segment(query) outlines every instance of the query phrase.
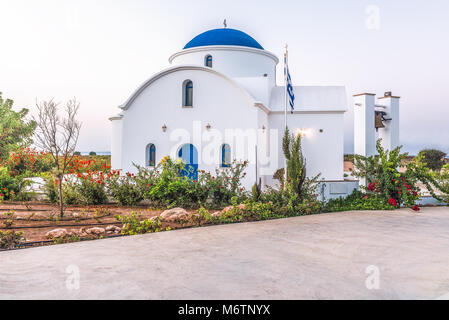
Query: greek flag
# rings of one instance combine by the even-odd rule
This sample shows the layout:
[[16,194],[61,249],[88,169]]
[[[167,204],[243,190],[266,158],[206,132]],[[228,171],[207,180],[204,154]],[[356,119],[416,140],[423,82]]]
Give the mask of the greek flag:
[[284,60],[284,64],[285,66],[284,68],[284,72],[286,76],[286,87],[287,97],[287,101],[291,109],[291,113],[293,113],[294,107],[294,103],[295,97],[294,95],[292,82],[288,67],[287,58],[286,56]]

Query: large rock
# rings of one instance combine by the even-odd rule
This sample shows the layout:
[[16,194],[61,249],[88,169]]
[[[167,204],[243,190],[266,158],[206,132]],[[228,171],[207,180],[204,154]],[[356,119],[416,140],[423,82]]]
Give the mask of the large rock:
[[79,236],[80,234],[80,232],[79,231],[75,229],[71,229],[68,233],[69,236]]
[[110,225],[105,228],[105,231],[110,234],[112,233],[119,234],[121,232],[121,228],[117,226],[113,225]]
[[80,218],[81,217],[81,213],[77,212],[72,212],[71,215],[73,218]]
[[98,235],[103,234],[107,231],[103,228],[97,227],[92,227],[94,228],[90,228],[85,231],[87,234]]
[[86,231],[87,228],[85,227],[81,227],[78,232],[78,235],[82,237],[86,237],[88,235]]
[[240,204],[236,207],[240,210],[246,210],[247,208],[245,204]]
[[50,239],[63,237],[67,235],[68,233],[66,229],[55,229],[46,233],[46,237]]
[[33,217],[33,218],[45,220],[49,218],[48,216],[43,213],[37,212]]
[[217,211],[213,213],[212,212],[211,216],[217,218],[221,216],[222,212],[223,211]]
[[247,208],[245,204],[239,204],[239,205],[235,207],[231,205],[231,206],[226,207],[220,212],[225,213],[236,208],[239,210],[246,210],[246,208]]
[[167,210],[163,211],[160,216],[163,221],[172,222],[182,220],[186,220],[189,218],[189,214],[185,209],[181,208],[175,208]]
[[235,207],[231,205],[231,206],[226,207],[222,210],[222,214],[223,213],[229,212],[228,211],[233,209]]

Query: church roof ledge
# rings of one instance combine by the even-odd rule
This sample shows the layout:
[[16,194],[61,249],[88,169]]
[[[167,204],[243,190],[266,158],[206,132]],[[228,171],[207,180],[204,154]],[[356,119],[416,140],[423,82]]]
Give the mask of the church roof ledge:
[[247,91],[235,81],[231,78],[213,69],[204,66],[198,65],[176,65],[168,68],[156,74],[151,77],[138,87],[125,103],[118,107],[123,110],[127,110],[140,93],[155,81],[164,76],[173,72],[184,70],[196,70],[208,72],[219,76],[228,81],[244,93],[250,101],[254,101],[254,99]]

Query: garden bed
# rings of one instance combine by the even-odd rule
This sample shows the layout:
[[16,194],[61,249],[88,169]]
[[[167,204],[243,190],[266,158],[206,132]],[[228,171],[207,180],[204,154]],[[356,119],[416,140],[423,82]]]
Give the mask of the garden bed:
[[[122,223],[117,220],[116,215],[125,216],[129,215],[133,212],[140,215],[144,219],[158,216],[164,211],[146,206],[124,207],[116,205],[86,206],[68,206],[65,211],[64,217],[60,219],[58,213],[58,206],[39,202],[4,202],[0,204],[0,230],[5,231],[10,230],[23,232],[24,239],[23,245],[28,246],[27,244],[51,243],[54,241],[45,237],[49,231],[61,228],[67,229],[69,231],[84,228],[115,226],[121,227]],[[169,227],[173,229],[185,226],[174,222],[163,222],[163,228]],[[90,236],[84,238],[88,239],[112,236],[117,236],[117,234],[103,234],[96,237]],[[8,229],[4,226],[8,219],[12,220],[12,224]],[[3,214],[13,212],[12,217],[7,217]],[[82,236],[80,240],[84,240]]]

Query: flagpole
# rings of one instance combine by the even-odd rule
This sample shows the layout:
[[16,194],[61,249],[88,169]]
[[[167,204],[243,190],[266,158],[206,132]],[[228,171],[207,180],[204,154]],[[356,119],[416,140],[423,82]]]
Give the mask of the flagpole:
[[284,60],[284,97],[285,111],[284,116],[285,128],[287,128],[287,106],[288,102],[287,91],[287,74],[288,56],[288,46],[286,43],[285,47]]
[[[284,101],[285,105],[284,116],[285,130],[287,130],[287,105],[288,101],[287,94],[287,75],[288,55],[288,46],[286,43],[285,47],[284,60]],[[284,188],[286,187],[287,181],[287,160],[285,157],[284,162]],[[284,134],[285,136],[285,131]]]

